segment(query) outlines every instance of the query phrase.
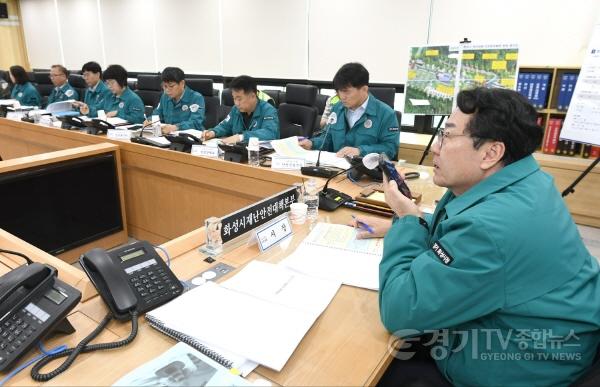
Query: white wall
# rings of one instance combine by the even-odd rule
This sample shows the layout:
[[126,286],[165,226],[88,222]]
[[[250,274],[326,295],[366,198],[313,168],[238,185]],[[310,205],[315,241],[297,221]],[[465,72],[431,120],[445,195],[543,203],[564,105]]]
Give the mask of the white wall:
[[258,77],[330,80],[340,65],[348,61],[360,61],[368,67],[373,82],[405,83],[409,46],[429,43],[453,44],[468,36],[474,43],[518,43],[520,47],[520,66],[580,66],[594,23],[600,16],[600,0],[506,0],[502,1],[458,0],[20,0],[26,41],[31,65],[37,68],[47,68],[54,63],[65,63],[67,67],[78,69],[85,61],[96,60],[105,65],[118,62],[131,71],[158,71],[168,65],[180,66],[188,73],[234,76],[243,73]]

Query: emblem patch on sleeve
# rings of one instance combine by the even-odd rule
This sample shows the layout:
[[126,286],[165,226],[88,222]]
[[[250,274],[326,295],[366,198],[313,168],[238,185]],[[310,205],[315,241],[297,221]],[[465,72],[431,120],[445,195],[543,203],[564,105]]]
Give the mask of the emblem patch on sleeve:
[[439,241],[435,241],[437,242],[434,242],[431,248],[438,258],[444,265],[449,266],[454,260],[452,256],[445,250]]

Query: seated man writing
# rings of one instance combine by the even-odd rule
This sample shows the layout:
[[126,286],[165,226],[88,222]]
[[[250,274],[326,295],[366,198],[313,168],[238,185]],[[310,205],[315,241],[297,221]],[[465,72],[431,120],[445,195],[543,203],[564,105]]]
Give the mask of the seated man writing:
[[336,152],[338,156],[364,156],[370,153],[385,153],[391,159],[395,159],[399,145],[399,125],[394,110],[368,92],[369,74],[365,67],[359,63],[347,63],[340,68],[334,77],[333,84],[341,102],[332,106],[327,123],[319,134],[310,139],[302,140],[299,144],[306,149],[322,150]]
[[277,111],[271,104],[257,97],[258,90],[256,82],[253,78],[244,75],[236,77],[232,80],[229,86],[231,88],[235,106],[224,120],[211,130],[204,131],[204,139],[206,140],[218,137],[223,137],[223,143],[232,144],[241,141],[247,141],[251,137],[256,137],[260,140],[270,140],[279,139],[279,121]]

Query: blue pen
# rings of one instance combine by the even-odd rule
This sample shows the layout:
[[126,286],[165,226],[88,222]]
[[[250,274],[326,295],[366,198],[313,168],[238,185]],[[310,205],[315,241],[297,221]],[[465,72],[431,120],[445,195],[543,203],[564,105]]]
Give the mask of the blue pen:
[[372,234],[374,233],[374,231],[372,227],[371,227],[367,224],[361,221],[357,220],[357,219],[355,215],[351,215],[354,220],[356,220],[358,226],[363,229]]

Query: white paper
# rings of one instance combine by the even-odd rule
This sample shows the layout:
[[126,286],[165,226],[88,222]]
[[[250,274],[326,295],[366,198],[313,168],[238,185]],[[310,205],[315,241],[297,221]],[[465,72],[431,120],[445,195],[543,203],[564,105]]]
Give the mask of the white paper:
[[186,130],[182,130],[171,132],[175,134],[182,133],[187,133],[196,137],[200,139],[202,139],[203,135],[203,131],[195,129],[184,129]]
[[587,55],[585,59],[577,81],[565,120],[560,134],[560,138],[595,145],[600,145],[600,23],[594,27],[592,38],[586,51]]
[[257,362],[276,371],[281,370],[303,337],[314,322],[312,316],[301,310],[287,307],[270,302],[239,292],[228,289],[212,282],[208,282],[203,285],[195,288],[148,314],[162,321],[171,328],[199,339],[209,345],[221,347]]
[[359,240],[355,239],[356,231],[350,226],[322,223],[318,223],[307,237],[292,254],[284,259],[281,264],[299,272],[309,275],[331,280],[339,281],[347,285],[360,287],[375,290],[379,289],[379,264],[382,258],[383,244],[383,238],[378,238]]
[[12,106],[17,102],[19,102],[15,99],[0,99],[0,106]]
[[106,121],[115,126],[119,125],[126,124],[129,122],[119,117],[109,117],[111,118],[106,118]]

